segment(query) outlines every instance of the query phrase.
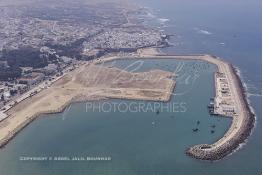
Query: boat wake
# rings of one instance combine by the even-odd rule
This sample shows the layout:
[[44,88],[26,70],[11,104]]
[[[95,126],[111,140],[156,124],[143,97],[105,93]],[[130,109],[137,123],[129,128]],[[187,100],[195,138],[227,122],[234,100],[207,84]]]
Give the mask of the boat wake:
[[194,28],[195,31],[197,31],[197,33],[205,35],[211,35],[214,34],[210,32],[210,31],[197,28]]

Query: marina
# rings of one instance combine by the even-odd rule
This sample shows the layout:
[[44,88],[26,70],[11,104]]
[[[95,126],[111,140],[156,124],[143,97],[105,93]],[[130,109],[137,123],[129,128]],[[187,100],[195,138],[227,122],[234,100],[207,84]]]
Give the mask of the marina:
[[[124,113],[118,111],[110,113],[104,113],[97,111],[90,110],[86,111],[86,103],[75,103],[69,108],[62,113],[46,115],[39,117],[29,125],[18,133],[15,138],[6,145],[0,152],[0,168],[3,173],[7,172],[11,175],[24,175],[32,173],[37,173],[41,175],[52,173],[61,174],[68,174],[77,173],[76,171],[84,171],[91,174],[96,174],[100,175],[101,171],[105,171],[109,174],[120,174],[124,173],[128,175],[136,173],[151,174],[157,171],[161,173],[167,172],[182,171],[184,160],[189,165],[195,166],[195,160],[185,154],[185,151],[189,146],[201,143],[212,143],[224,135],[231,123],[230,118],[221,118],[220,122],[217,118],[211,117],[207,112],[206,107],[210,98],[214,95],[213,78],[212,72],[215,72],[215,66],[199,61],[193,60],[188,60],[181,71],[182,75],[192,75],[198,68],[200,76],[194,84],[184,84],[182,80],[178,82],[174,91],[178,94],[173,96],[168,103],[163,102],[163,105],[185,103],[186,111],[175,108],[176,112],[161,109],[150,112],[132,113],[131,111]],[[112,161],[100,162],[81,162],[45,161],[37,162],[19,161],[19,156],[39,156],[43,153],[52,157],[59,155],[71,157],[72,156],[92,156],[111,157]],[[145,63],[137,72],[147,71],[151,68],[157,68],[164,71],[168,69],[174,70],[184,61],[172,59],[144,59]],[[147,106],[155,104],[157,102],[129,100],[121,100],[112,99],[93,102],[96,104],[102,104],[105,102],[111,104],[139,104],[141,102]],[[134,62],[140,59],[124,60],[116,61],[116,67],[121,68]],[[168,165],[167,162],[178,162],[182,161],[180,170],[176,167]],[[213,123],[217,126],[215,134],[211,134],[210,127]],[[17,168],[9,169],[10,163],[15,164]],[[193,133],[192,128],[199,128],[199,132]],[[53,169],[49,168],[46,164],[53,164]],[[97,173],[97,169],[102,170]],[[155,113],[159,110],[159,114]]]

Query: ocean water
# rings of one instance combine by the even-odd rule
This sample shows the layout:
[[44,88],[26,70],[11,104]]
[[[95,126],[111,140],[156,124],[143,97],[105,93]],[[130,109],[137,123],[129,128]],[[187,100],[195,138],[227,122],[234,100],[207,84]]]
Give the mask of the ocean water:
[[[175,46],[168,48],[162,50],[165,52],[183,54],[206,53],[219,56],[230,62],[240,70],[242,79],[246,87],[250,103],[256,115],[256,126],[248,140],[246,145],[234,154],[219,162],[212,163],[201,162],[195,168],[195,174],[201,174],[197,172],[201,170],[207,174],[262,174],[261,164],[262,154],[261,148],[262,146],[262,128],[261,121],[262,111],[261,107],[262,101],[262,47],[262,24],[259,19],[262,15],[262,1],[256,0],[244,1],[246,0],[215,0],[211,1],[207,0],[200,0],[196,1],[192,0],[143,0],[136,3],[146,6],[148,10],[152,14],[149,23],[159,26],[161,30],[174,35],[170,42]],[[169,19],[165,22],[159,23],[159,19]],[[179,174],[188,174],[187,171]]]
[[[156,102],[133,101],[121,100],[111,100],[92,103],[96,108],[90,108],[89,103],[82,103],[74,104],[67,108],[63,113],[45,116],[39,118],[18,134],[16,138],[9,143],[4,149],[0,150],[0,163],[1,175],[20,175],[37,174],[41,175],[54,174],[72,174],[76,175],[85,174],[100,175],[104,174],[108,175],[127,174],[125,175],[164,174],[174,174],[176,171],[182,173],[186,171],[191,174],[196,170],[192,167],[202,167],[202,162],[197,161],[185,155],[185,150],[192,145],[203,143],[212,143],[221,137],[226,131],[231,123],[231,119],[227,118],[210,116],[206,108],[210,98],[214,96],[213,77],[213,73],[216,69],[216,67],[205,62],[199,61],[180,61],[169,59],[160,60],[156,59],[142,60],[131,59],[108,63],[104,66],[114,66],[131,71],[138,72],[146,71],[152,69],[158,69],[172,71],[176,74],[177,85],[173,95],[171,101],[167,103],[159,103],[163,105],[175,104],[174,108],[170,107],[166,109],[156,107],[152,110],[140,111],[138,112],[124,109],[112,110],[100,107],[104,104],[108,106],[115,104],[124,104],[129,106],[134,105],[144,104],[153,106]],[[59,156],[62,157],[110,157],[111,161],[55,161],[54,158]],[[53,160],[37,161],[29,161],[21,160],[21,157],[51,157]],[[212,125],[216,126],[214,135],[211,133]],[[192,132],[193,128],[198,128],[200,132]],[[98,110],[98,105],[104,112]],[[201,122],[197,126],[197,121]],[[213,164],[208,164],[211,168]]]

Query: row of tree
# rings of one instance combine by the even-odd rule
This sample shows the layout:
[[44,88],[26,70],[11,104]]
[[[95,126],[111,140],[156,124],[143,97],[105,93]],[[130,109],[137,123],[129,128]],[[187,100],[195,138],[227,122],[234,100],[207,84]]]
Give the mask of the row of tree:
[[13,80],[20,77],[22,73],[22,72],[21,68],[12,66],[12,67],[0,69],[0,81],[4,81]]
[[2,52],[2,60],[6,60],[7,61],[9,66],[14,67],[12,66],[19,67],[30,67],[39,68],[47,66],[48,63],[48,59],[44,57],[41,56],[41,52],[37,49],[30,47],[26,47],[15,50],[10,50],[12,51],[4,50]]
[[28,67],[39,68],[44,67],[48,65],[48,60],[47,58],[42,56],[40,51],[37,49],[30,47],[23,47],[25,48],[20,48],[16,50],[9,50],[3,49],[2,53],[0,55],[0,60],[7,61],[9,67],[3,68],[1,68],[0,73],[0,81],[4,81],[13,80],[20,77],[22,73],[22,71],[20,67]]

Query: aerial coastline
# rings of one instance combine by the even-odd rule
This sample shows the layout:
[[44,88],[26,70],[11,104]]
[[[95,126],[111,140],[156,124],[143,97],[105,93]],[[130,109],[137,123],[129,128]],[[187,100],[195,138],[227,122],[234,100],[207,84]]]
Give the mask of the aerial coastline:
[[[41,57],[50,57],[58,60],[49,61],[53,64],[47,64],[45,68],[41,69],[49,68],[57,64],[55,69],[59,74],[46,77],[54,80],[47,81],[37,86],[22,96],[24,97],[13,100],[13,103],[5,105],[0,112],[0,147],[5,146],[17,134],[25,127],[37,118],[43,114],[60,113],[70,104],[74,102],[94,101],[104,99],[124,99],[169,102],[176,83],[172,78],[175,75],[169,72],[157,70],[153,70],[146,72],[146,76],[153,77],[162,79],[161,85],[154,85],[154,80],[150,81],[143,81],[139,82],[135,81],[128,82],[131,76],[136,76],[142,78],[145,74],[125,72],[122,78],[123,82],[116,82],[112,78],[107,79],[102,75],[110,75],[113,77],[120,73],[122,69],[101,67],[100,63],[121,59],[137,58],[138,59],[161,59],[200,60],[213,64],[217,66],[217,71],[214,75],[214,82],[215,92],[214,103],[212,107],[212,114],[232,118],[232,123],[229,129],[222,138],[210,145],[206,144],[197,145],[193,146],[186,150],[186,154],[197,159],[206,160],[218,160],[223,158],[238,148],[241,143],[245,142],[254,126],[255,118],[251,110],[247,100],[245,89],[237,72],[231,64],[217,57],[209,55],[171,55],[159,52],[156,48],[164,47],[168,46],[168,36],[159,31],[144,27],[140,21],[136,19],[137,13],[143,13],[138,11],[140,9],[132,10],[128,8],[120,12],[117,9],[123,8],[115,6],[115,10],[111,10],[111,18],[106,18],[107,14],[103,12],[102,16],[105,16],[102,21],[97,15],[89,14],[91,21],[95,18],[99,19],[100,25],[94,26],[88,20],[79,27],[73,36],[71,29],[76,29],[69,23],[59,22],[60,18],[53,21],[46,20],[42,15],[39,19],[37,12],[30,14],[34,18],[30,19],[30,23],[19,16],[15,16],[23,26],[24,33],[29,33],[36,32],[30,27],[32,23],[36,23],[39,27],[46,26],[50,28],[51,34],[42,34],[47,37],[43,43],[36,39],[34,41],[29,37],[25,37],[23,42],[18,42],[17,36],[14,31],[8,32],[7,40],[11,39],[11,34],[14,33],[15,39],[11,42],[6,42],[7,46],[1,46],[3,50],[6,49],[3,55],[9,59],[13,59],[12,55],[27,52],[24,48],[24,42],[31,46],[29,53],[40,53]],[[54,37],[54,33],[66,33],[68,37],[57,38],[53,41]],[[1,23],[7,28],[15,28],[2,19]],[[62,66],[69,66],[70,71],[57,71]],[[100,68],[103,73],[98,77],[94,76]],[[66,63],[69,58],[77,58],[71,63]],[[99,8],[90,6],[89,8],[99,12]],[[9,60],[4,61],[5,68],[9,69],[7,64]],[[21,8],[15,8],[16,11],[23,12]],[[77,16],[72,22],[80,20]],[[66,14],[59,14],[66,19]],[[104,26],[113,26],[108,29]],[[88,78],[81,75],[89,75]],[[25,80],[27,76],[20,78]],[[98,78],[94,81],[92,77]],[[31,77],[34,73],[29,73]],[[48,87],[45,83],[49,82]],[[35,48],[39,48],[36,52]],[[167,21],[162,19],[162,22]]]
[[[0,148],[5,145],[20,131],[39,116],[46,114],[57,113],[61,112],[70,104],[74,102],[89,101],[114,98],[121,99],[157,101],[161,101],[165,102],[170,100],[171,94],[175,86],[175,82],[171,79],[174,75],[173,73],[159,70],[152,70],[148,72],[138,73],[131,73],[115,68],[109,68],[99,65],[100,61],[94,61],[94,62],[81,65],[78,69],[65,75],[55,82],[47,89],[45,89],[38,93],[23,100],[4,112],[7,116],[0,124]],[[108,75],[105,78],[104,75]]]
[[[194,146],[188,149],[186,152],[188,155],[198,159],[205,160],[217,160],[221,159],[235,150],[242,143],[246,140],[250,133],[254,125],[254,115],[251,111],[245,95],[245,90],[238,75],[237,75],[236,71],[232,65],[220,59],[213,56],[207,55],[169,55],[160,53],[156,51],[156,49],[151,48],[147,49],[139,50],[137,54],[133,54],[133,58],[148,59],[156,59],[167,58],[187,60],[199,60],[206,61],[210,63],[215,64],[218,68],[218,72],[225,74],[228,80],[233,102],[236,105],[234,114],[227,116],[232,118],[232,122],[231,126],[224,136],[216,142],[210,145],[204,144]],[[47,110],[42,111],[38,111],[32,116],[27,117],[23,122],[12,130],[7,133],[1,132],[0,145],[2,147],[8,143],[16,134],[39,116],[46,114],[62,112],[70,103],[80,101],[91,101],[111,98],[132,99],[156,101],[168,101],[172,92],[174,88],[174,84],[167,88],[163,88],[168,92],[168,96],[161,100],[157,97],[158,98],[148,98],[145,96],[133,96],[127,95],[132,91],[130,88],[128,93],[125,96],[125,93],[120,95],[110,95],[103,93],[98,93],[98,95],[84,96],[84,91],[80,96],[72,98],[68,98],[59,105],[54,108]],[[100,58],[92,62],[92,64],[97,64],[118,59],[127,59],[131,57],[112,56]],[[5,122],[6,121],[2,121],[0,131],[4,128]],[[225,114],[217,112],[218,115],[226,116]],[[170,77],[171,75],[166,74],[164,77]],[[218,90],[218,88],[215,84],[216,91]],[[9,115],[13,113],[10,111]],[[138,93],[134,91],[135,94]],[[8,122],[5,124],[8,125]],[[112,92],[113,94],[116,92]],[[216,92],[217,96],[218,92]]]

